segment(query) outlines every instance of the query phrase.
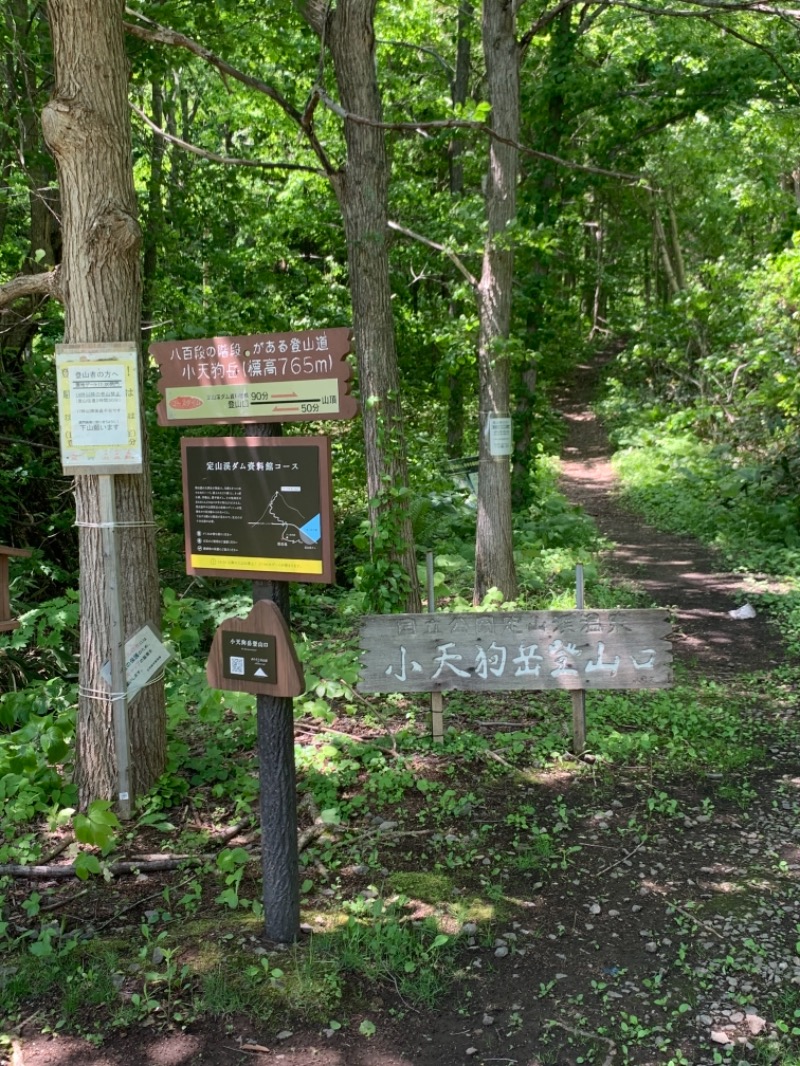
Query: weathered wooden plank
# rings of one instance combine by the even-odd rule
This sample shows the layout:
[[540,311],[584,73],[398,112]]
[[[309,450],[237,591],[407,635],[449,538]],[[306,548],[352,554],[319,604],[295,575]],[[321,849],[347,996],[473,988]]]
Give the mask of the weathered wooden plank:
[[447,690],[492,691],[547,689],[652,689],[672,685],[672,661],[669,612],[660,609],[645,610],[563,611],[432,614],[365,616],[361,628],[362,677],[357,689],[363,692],[439,692]]

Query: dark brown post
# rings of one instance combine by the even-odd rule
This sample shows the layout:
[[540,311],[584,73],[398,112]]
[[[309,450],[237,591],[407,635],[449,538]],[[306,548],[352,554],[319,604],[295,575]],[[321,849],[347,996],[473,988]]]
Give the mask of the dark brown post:
[[7,632],[17,628],[20,623],[11,615],[10,602],[10,583],[8,557],[28,557],[32,553],[25,549],[18,549],[0,545],[0,633]]
[[[298,845],[296,778],[294,753],[293,698],[283,696],[257,695],[257,722],[264,919],[266,937],[273,942],[290,943],[298,938],[300,924],[299,860]],[[288,626],[290,622],[290,582],[257,579],[253,584],[253,601],[270,600],[277,605]],[[248,427],[248,435],[277,438],[282,435],[282,424],[266,423]]]

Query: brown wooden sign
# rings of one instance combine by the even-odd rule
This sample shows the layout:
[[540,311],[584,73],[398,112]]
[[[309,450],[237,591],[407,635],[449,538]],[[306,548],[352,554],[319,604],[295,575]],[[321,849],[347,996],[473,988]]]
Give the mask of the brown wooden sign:
[[246,618],[233,618],[223,621],[216,632],[207,663],[206,672],[209,685],[219,689],[248,692],[257,695],[292,697],[300,695],[306,689],[302,667],[297,657],[286,622],[276,604],[266,600],[260,600],[254,606]]
[[490,691],[549,689],[644,689],[669,687],[672,683],[672,662],[669,612],[662,610],[625,610],[621,609],[492,613],[449,613],[366,616],[361,623],[362,679],[356,688],[363,692],[439,692],[447,690]]
[[8,561],[9,557],[16,557],[21,558],[30,556],[31,552],[26,549],[19,549],[0,545],[0,633],[12,631],[20,626],[18,620],[12,617],[10,606],[10,589],[9,566]]
[[183,438],[182,445],[186,564],[188,573],[198,575],[333,583],[334,562],[331,459],[329,438],[321,435],[309,437],[221,437]]
[[358,402],[349,394],[352,368],[345,358],[352,350],[352,333],[348,327],[330,329],[154,342],[148,350],[160,368],[159,388],[164,396],[157,408],[159,425],[192,425],[314,421],[326,419],[351,419],[358,413]]

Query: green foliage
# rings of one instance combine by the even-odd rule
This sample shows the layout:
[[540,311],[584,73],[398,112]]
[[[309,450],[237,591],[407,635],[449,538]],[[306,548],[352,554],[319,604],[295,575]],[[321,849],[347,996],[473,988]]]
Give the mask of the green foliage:
[[413,1003],[430,1005],[446,986],[446,966],[454,946],[450,937],[440,932],[434,920],[415,925],[403,920],[403,911],[409,901],[402,896],[389,903],[375,897],[354,901],[347,909],[351,912],[346,925],[342,930],[326,938],[328,950],[335,954],[339,968],[346,973],[357,974],[370,983],[394,983],[403,998]]
[[113,848],[116,842],[115,830],[119,830],[120,824],[118,819],[111,809],[112,804],[108,801],[96,800],[89,804],[85,815],[75,814],[73,821],[73,827],[76,839],[80,842],[98,847],[104,855]]

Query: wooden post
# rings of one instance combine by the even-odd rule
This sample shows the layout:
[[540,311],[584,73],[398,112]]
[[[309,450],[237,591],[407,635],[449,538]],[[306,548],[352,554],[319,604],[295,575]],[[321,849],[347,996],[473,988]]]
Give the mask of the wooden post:
[[[266,937],[272,942],[291,943],[299,936],[300,918],[299,867],[293,704],[292,697],[257,695],[257,720],[264,920]],[[289,598],[290,583],[280,581],[255,581],[253,585],[253,600],[269,599],[278,606],[288,625],[290,618]]]
[[[583,754],[586,744],[585,690],[575,690],[571,693],[572,709],[573,752],[577,755]],[[584,579],[583,566],[579,563],[576,567],[576,609],[584,609]]]
[[130,766],[130,743],[127,702],[127,687],[119,547],[116,518],[114,475],[99,475],[98,480],[100,517],[102,532],[102,547],[106,579],[106,602],[109,619],[110,665],[111,670],[110,695],[117,773],[117,799],[120,818],[124,820],[130,819],[133,801]]
[[[444,736],[443,715],[443,693],[434,691],[431,695],[431,735],[434,743],[443,743]],[[428,612],[435,613],[435,587],[434,576],[433,553],[429,551],[426,555]]]
[[9,632],[17,628],[20,623],[11,615],[10,598],[10,581],[8,557],[30,557],[31,551],[24,549],[17,549],[0,545],[0,633]]
[[[260,801],[262,872],[262,889],[265,934],[268,940],[278,943],[291,943],[298,938],[300,930],[300,906],[296,779],[294,741],[293,698],[281,696],[258,695],[256,699]],[[253,601],[270,600],[278,606],[288,626],[290,622],[290,583],[276,580],[253,581]],[[248,432],[266,438],[282,436],[282,424],[263,423],[253,426]]]

